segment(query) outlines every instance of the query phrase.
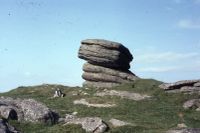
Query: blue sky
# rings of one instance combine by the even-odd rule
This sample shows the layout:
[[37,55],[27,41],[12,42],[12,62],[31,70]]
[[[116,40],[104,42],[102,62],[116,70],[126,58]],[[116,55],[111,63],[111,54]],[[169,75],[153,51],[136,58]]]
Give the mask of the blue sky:
[[62,84],[72,86],[81,86],[83,81],[81,77],[82,71],[82,66],[85,61],[78,58],[77,55],[81,40],[89,38],[100,38],[119,42],[127,46],[135,58],[131,63],[131,70],[139,76],[143,78],[152,78],[168,82],[186,79],[200,79],[200,0],[58,0],[0,0],[0,91],[6,91],[15,88],[19,86],[34,85],[45,83],[51,83]]

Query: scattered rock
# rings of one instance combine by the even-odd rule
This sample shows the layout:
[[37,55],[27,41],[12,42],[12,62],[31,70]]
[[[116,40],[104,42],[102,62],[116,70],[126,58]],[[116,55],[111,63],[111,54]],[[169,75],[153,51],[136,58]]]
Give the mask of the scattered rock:
[[196,110],[196,111],[200,111],[200,107],[199,106]]
[[200,92],[200,86],[199,88],[200,79],[196,80],[184,80],[173,83],[165,83],[160,85],[159,87],[165,90],[165,91],[172,92],[176,92],[174,93],[180,92],[189,93]]
[[87,61],[89,61],[88,62],[84,64],[83,69],[84,72],[82,76],[86,81],[83,85],[83,86],[88,87],[105,88],[109,88],[120,85],[120,84],[129,82],[138,79],[138,77],[130,71],[129,72],[130,64],[128,64],[132,61],[133,57],[127,48],[122,45],[122,44],[115,42],[105,40],[97,39],[89,39],[81,41],[81,44],[78,55],[78,57]]
[[182,124],[178,124],[177,127],[178,128],[187,128],[186,124],[184,123],[180,123]]
[[90,90],[90,88],[86,88],[88,87],[84,88],[86,90]]
[[76,115],[70,114],[66,114],[65,119],[66,124],[67,123],[72,121],[76,119],[78,117]]
[[186,101],[183,105],[184,110],[185,109],[196,108],[197,110],[198,111],[200,107],[200,99],[193,99]]
[[170,130],[165,133],[200,133],[200,128],[195,128],[197,129],[193,128],[187,128],[189,129],[184,129]]
[[103,92],[99,92],[95,94],[98,96],[107,96],[105,95],[114,96],[118,96],[122,98],[133,100],[137,101],[147,99],[145,98],[150,98],[151,96],[146,95],[142,95],[138,93],[133,93],[126,91],[121,91],[111,90],[107,90]]
[[74,105],[78,104],[87,105],[85,106],[92,107],[103,108],[107,108],[116,106],[116,104],[105,104],[107,103],[103,104],[95,104],[87,102],[86,99],[82,99],[80,100],[76,100],[72,103],[76,104]]
[[133,125],[133,124],[119,120],[115,119],[112,119],[108,121],[112,124],[113,127],[119,127],[129,125]]
[[43,104],[34,100],[35,99],[16,99],[10,98],[0,97],[0,113],[4,115],[2,116],[6,118],[10,118],[14,119],[15,118],[20,121],[23,120],[33,122],[39,122],[48,123],[46,122],[55,123],[58,119],[58,115]]
[[77,115],[79,113],[77,112],[73,112],[72,115]]
[[82,94],[85,95],[85,96],[90,94],[87,93],[85,92]]
[[16,128],[8,124],[5,120],[1,119],[0,120],[0,133],[21,133],[15,129]]
[[68,91],[67,95],[78,96],[78,95],[85,96],[91,95],[85,91],[79,90],[74,90],[69,92]]
[[89,117],[81,118],[77,118],[71,115],[69,115],[68,117],[67,115],[66,122],[64,125],[75,124],[79,124],[83,127],[82,128],[86,130],[86,132],[98,133],[102,133],[105,132],[108,127],[107,124],[104,123],[101,118],[97,117]]

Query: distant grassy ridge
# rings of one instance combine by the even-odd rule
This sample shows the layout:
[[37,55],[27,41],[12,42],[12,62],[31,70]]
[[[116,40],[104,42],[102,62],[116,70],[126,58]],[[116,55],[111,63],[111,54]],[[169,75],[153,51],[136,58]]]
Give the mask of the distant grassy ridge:
[[[125,99],[120,98],[116,96],[111,96],[99,97],[93,95],[99,90],[94,88],[86,89],[78,87],[70,87],[59,85],[43,85],[35,86],[19,87],[15,89],[5,93],[1,93],[0,96],[6,96],[16,98],[32,98],[37,100],[45,104],[50,108],[54,110],[60,114],[60,116],[64,117],[66,113],[78,112],[78,117],[90,117],[94,116],[101,117],[105,122],[109,124],[110,128],[108,131],[110,133],[160,133],[176,127],[180,123],[185,123],[189,127],[200,127],[200,112],[196,112],[195,110],[185,110],[181,107],[185,101],[194,98],[198,98],[200,97],[196,94],[191,95],[187,94],[178,94],[166,93],[158,87],[162,82],[151,79],[141,79],[134,82],[117,87],[111,89],[118,90],[122,90],[131,92],[135,92],[152,96],[152,98],[141,101],[136,101]],[[62,126],[62,124],[50,125],[45,125],[37,123],[35,124],[24,122],[20,123],[16,121],[9,121],[17,128],[25,133],[44,133],[42,132],[51,133],[81,133],[85,131],[80,127],[82,126],[76,125]],[[82,105],[74,105],[72,101],[84,98],[93,103],[114,103],[118,106],[110,108],[101,108],[89,107]],[[136,126],[127,126],[119,128],[112,128],[108,121],[113,118],[132,123],[136,124]],[[50,98],[54,95],[55,88],[59,88],[67,95],[63,98]],[[83,95],[82,91],[89,94],[90,95]]]

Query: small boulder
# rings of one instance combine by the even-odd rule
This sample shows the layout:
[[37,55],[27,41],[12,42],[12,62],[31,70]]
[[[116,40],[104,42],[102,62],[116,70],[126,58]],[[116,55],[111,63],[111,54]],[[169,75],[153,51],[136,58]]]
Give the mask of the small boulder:
[[97,117],[90,117],[78,118],[71,115],[70,114],[70,119],[69,116],[65,119],[67,119],[65,124],[63,125],[75,124],[79,124],[83,127],[82,128],[86,130],[86,132],[99,133],[104,133],[107,129],[108,128],[107,124],[104,123],[101,118]]
[[187,128],[187,125],[185,123],[181,123],[177,125],[177,128]]
[[107,127],[107,125],[102,121],[103,120],[97,117],[92,118],[88,117],[83,119],[82,120],[82,125],[83,129],[84,129],[88,132],[98,133],[102,133],[106,131]]
[[184,110],[185,109],[196,108],[196,109],[200,108],[200,99],[193,99],[186,101],[183,105]]
[[200,87],[200,82],[198,82],[193,85],[196,87]]

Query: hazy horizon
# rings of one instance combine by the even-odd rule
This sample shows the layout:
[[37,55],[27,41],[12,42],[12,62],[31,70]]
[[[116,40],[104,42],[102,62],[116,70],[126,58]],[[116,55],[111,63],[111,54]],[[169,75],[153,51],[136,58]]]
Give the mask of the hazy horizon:
[[134,57],[134,59],[131,63],[131,71],[142,78],[152,78],[166,82],[172,82],[180,80],[193,79],[200,79],[200,11],[200,0],[167,0],[169,1],[153,0],[149,1],[143,0],[88,0],[58,0],[60,1],[50,0],[46,1],[40,0],[0,0],[0,18],[1,22],[0,27],[0,61],[0,93],[20,86],[35,85],[46,83],[51,84],[62,84],[70,86],[80,86],[84,81],[81,77],[83,72],[82,67],[85,61],[78,58],[78,50],[80,46],[80,41],[85,39],[92,38],[104,39],[119,42],[128,48]]

